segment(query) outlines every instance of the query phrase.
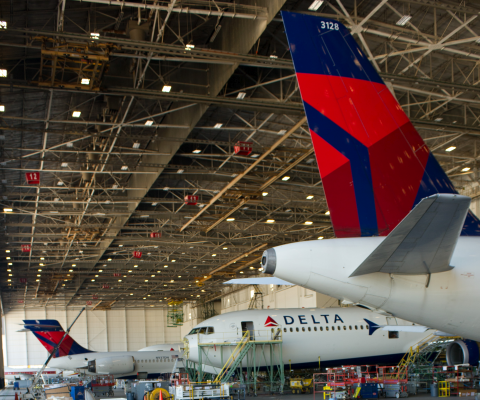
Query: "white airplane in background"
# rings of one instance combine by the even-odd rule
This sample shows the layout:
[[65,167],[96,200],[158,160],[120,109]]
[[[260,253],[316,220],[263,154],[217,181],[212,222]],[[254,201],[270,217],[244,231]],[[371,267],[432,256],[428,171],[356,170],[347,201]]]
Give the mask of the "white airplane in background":
[[[158,378],[161,373],[172,373],[176,360],[181,361],[183,352],[179,350],[182,344],[161,344],[147,347],[139,351],[105,352],[97,352],[86,349],[77,343],[74,339],[67,335],[54,356],[48,364],[50,368],[73,371],[80,371],[88,375],[112,375],[117,379],[137,379],[139,375],[143,378]],[[59,322],[55,320],[24,320],[24,331],[31,331],[47,350],[50,354],[62,338],[65,333]],[[178,351],[172,351],[175,347]]]
[[[200,323],[184,338],[186,359],[199,363],[198,343],[209,343],[238,342],[246,331],[250,331],[250,337],[259,340],[270,340],[277,337],[282,337],[282,360],[274,360],[295,368],[319,368],[319,360],[322,367],[373,364],[396,365],[410,348],[433,333],[423,326],[419,327],[407,321],[391,319],[360,307],[347,307],[343,308],[308,309],[304,308],[292,309],[274,309],[237,311],[215,316]],[[205,371],[218,374],[235,346],[203,346],[202,362]],[[266,366],[263,355],[257,359],[261,366]],[[269,360],[268,346],[265,359]]]
[[467,338],[459,343],[451,354],[457,354],[455,363],[478,357],[478,346],[472,339],[480,342],[480,269],[480,220],[469,210],[470,198],[458,195],[449,179],[380,77],[347,29],[339,22],[316,16],[282,12],[285,27],[330,213],[336,239],[294,243],[269,249],[263,255],[262,262],[265,273],[350,303],[361,304],[413,322]]

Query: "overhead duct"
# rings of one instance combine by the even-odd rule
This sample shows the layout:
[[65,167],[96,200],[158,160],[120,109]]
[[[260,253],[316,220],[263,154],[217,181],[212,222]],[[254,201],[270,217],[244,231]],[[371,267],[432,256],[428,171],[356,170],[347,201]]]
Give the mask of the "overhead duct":
[[145,41],[148,33],[150,29],[150,22],[146,22],[138,26],[138,22],[134,20],[129,20],[127,23],[126,33],[129,37],[130,39],[138,41]]

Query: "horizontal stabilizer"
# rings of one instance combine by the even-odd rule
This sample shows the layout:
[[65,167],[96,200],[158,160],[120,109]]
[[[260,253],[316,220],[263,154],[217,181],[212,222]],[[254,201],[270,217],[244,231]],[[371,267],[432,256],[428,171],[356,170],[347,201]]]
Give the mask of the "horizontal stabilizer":
[[270,284],[279,285],[288,285],[292,286],[295,285],[291,283],[275,277],[260,277],[258,278],[250,278],[234,279],[224,282],[224,284],[234,284],[255,285],[253,284],[260,285],[266,285]]
[[349,277],[378,272],[411,275],[416,275],[443,272],[451,270],[450,261],[467,214],[471,200],[469,197],[453,194],[437,194],[421,200],[418,204],[385,239],[363,262]]

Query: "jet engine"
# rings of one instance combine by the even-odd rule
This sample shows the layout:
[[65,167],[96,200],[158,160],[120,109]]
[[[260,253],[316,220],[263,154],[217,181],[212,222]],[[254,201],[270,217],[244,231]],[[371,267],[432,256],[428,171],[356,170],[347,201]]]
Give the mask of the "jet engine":
[[101,374],[124,374],[133,372],[135,368],[135,365],[133,356],[120,356],[118,357],[112,357],[102,358],[94,360],[88,362],[88,372],[92,373]]
[[480,357],[480,353],[479,348],[477,342],[470,340],[456,340],[449,344],[446,349],[446,357],[447,365],[454,365],[463,364],[478,365]]

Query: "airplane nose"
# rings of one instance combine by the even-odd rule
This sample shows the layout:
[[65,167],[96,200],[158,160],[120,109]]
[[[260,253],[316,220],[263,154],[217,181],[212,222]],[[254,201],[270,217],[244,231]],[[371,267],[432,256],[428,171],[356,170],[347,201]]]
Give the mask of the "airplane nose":
[[262,257],[262,266],[264,270],[264,273],[273,274],[274,274],[276,267],[276,263],[277,259],[275,250],[272,248],[265,250]]

